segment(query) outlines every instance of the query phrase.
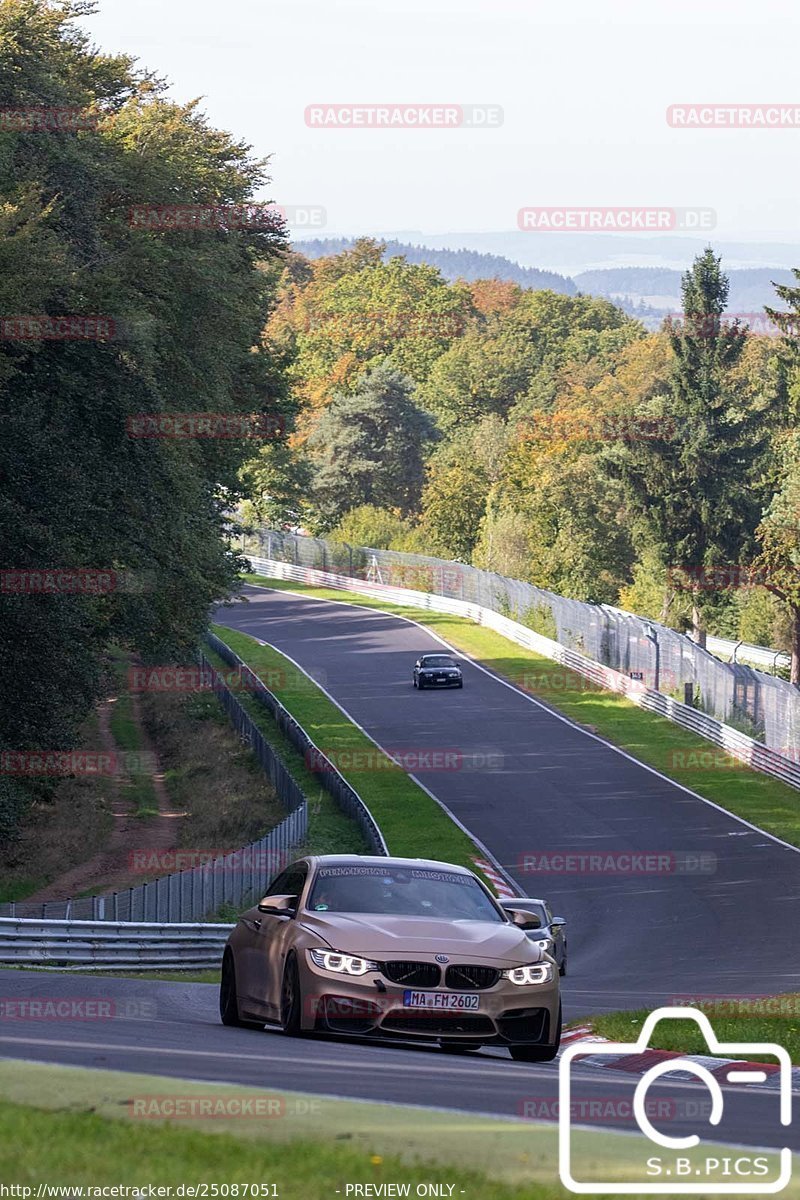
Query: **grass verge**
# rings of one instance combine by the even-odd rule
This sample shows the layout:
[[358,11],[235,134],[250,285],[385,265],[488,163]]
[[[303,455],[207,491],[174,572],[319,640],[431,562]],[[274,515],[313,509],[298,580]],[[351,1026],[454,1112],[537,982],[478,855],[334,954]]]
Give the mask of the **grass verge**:
[[158,802],[150,773],[147,767],[147,749],[129,688],[128,675],[130,664],[130,656],[118,647],[111,647],[109,651],[116,694],[110,698],[109,728],[117,747],[133,766],[120,778],[120,785],[138,817],[145,818],[158,814]]
[[800,793],[791,787],[736,762],[708,742],[665,719],[642,710],[621,695],[597,688],[579,675],[513,643],[493,631],[462,618],[388,603],[353,593],[248,575],[246,582],[328,600],[344,601],[414,619],[483,665],[680,784],[793,845],[800,846]]
[[[337,1195],[358,1195],[351,1185],[373,1185],[360,1195],[405,1194],[397,1187],[379,1191],[376,1184],[410,1185],[409,1195],[421,1184],[440,1184],[439,1195],[481,1200],[561,1200],[568,1195],[558,1184],[556,1126],[394,1105],[379,1105],[303,1094],[68,1067],[0,1062],[0,1118],[5,1136],[0,1144],[0,1177],[28,1186],[39,1182],[80,1185],[215,1183],[273,1183],[280,1200],[326,1200]],[[615,1182],[640,1177],[644,1159],[653,1143],[605,1131],[575,1133],[575,1154],[606,1180]],[[178,1098],[183,1102],[210,1101],[219,1115],[215,1118],[143,1119],[135,1114],[161,1111],[157,1105]],[[266,1103],[275,1119],[236,1117],[244,1101]],[[797,1184],[781,1194],[797,1199]],[[717,1149],[705,1144],[703,1154]]]
[[212,692],[143,692],[140,698],[142,715],[148,735],[157,749],[171,808],[182,815],[176,822],[176,846],[225,850],[236,849],[262,837],[285,817],[285,811],[272,785],[248,747],[240,741],[225,712]]
[[[268,709],[247,691],[238,691],[237,697],[308,800],[309,806],[308,840],[305,846],[297,848],[297,855],[304,853],[327,854],[344,853],[367,854],[368,847],[359,826],[338,807],[330,795],[320,786],[319,779],[306,764],[303,756],[293,745],[276,723]],[[203,651],[214,667],[223,673],[230,673],[230,667],[206,645]],[[230,644],[227,628],[215,627],[218,636]],[[296,691],[300,683],[292,678],[288,686]],[[269,677],[263,680],[274,691],[274,681]],[[299,674],[288,663],[294,677]],[[286,679],[286,673],[282,671],[280,676]]]
[[[320,689],[279,652],[247,635],[224,626],[214,626],[213,631],[231,647],[265,682],[302,726],[318,747],[328,753],[346,752],[346,760],[374,765],[373,769],[352,770],[345,766],[339,768],[370,809],[382,832],[391,854],[400,856],[429,858],[461,864],[475,870],[473,859],[478,852],[473,842],[429,795],[419,787],[337,708]],[[263,707],[250,697],[250,703],[263,711]]]
[[[800,1064],[800,993],[768,997],[722,997],[693,1002],[692,1006],[708,1015],[718,1040],[724,1042],[771,1042],[783,1046],[788,1052],[793,1063]],[[656,1025],[650,1044],[654,1048],[689,1054],[708,1054],[709,1050],[695,1020],[663,1020]],[[634,1010],[595,1015],[587,1020],[596,1034],[614,1041],[627,1042],[636,1040],[649,1010]],[[750,1055],[744,1054],[744,1058],[760,1059],[758,1054]]]
[[[164,981],[187,983],[199,983],[218,984],[220,980],[220,968],[204,970],[170,971],[116,971],[112,969],[100,969],[80,972],[81,977],[97,977],[122,979]],[[38,974],[49,973],[64,975],[65,971],[43,967],[19,966],[12,964],[0,964],[0,971],[27,971]]]

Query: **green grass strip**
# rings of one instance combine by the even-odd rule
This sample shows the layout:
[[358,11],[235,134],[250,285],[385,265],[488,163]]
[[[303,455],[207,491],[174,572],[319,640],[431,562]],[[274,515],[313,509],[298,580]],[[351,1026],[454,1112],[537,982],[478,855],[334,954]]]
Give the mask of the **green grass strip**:
[[247,575],[246,582],[326,600],[345,601],[417,621],[477,661],[666,776],[794,846],[800,846],[800,793],[790,786],[745,766],[707,741],[663,718],[645,711],[621,695],[595,687],[583,677],[464,618],[407,607],[335,589],[311,587],[294,582]]
[[[417,1196],[417,1185],[440,1184],[436,1194],[458,1200],[566,1200],[569,1194],[558,1185],[557,1126],[537,1122],[317,1096],[268,1087],[257,1088],[8,1060],[0,1063],[0,1118],[4,1135],[0,1143],[0,1178],[21,1185],[123,1185],[271,1184],[266,1195],[285,1200],[329,1200],[384,1195]],[[646,1179],[646,1161],[654,1146],[647,1139],[604,1131],[576,1131],[572,1136],[574,1163],[589,1168],[590,1175],[611,1185],[604,1193],[613,1195],[615,1183]],[[507,1118],[521,1115],[520,1094],[528,1090],[535,1099],[536,1084],[509,1086]],[[180,1098],[184,1116],[161,1120],[149,1114]],[[191,1115],[187,1101],[213,1101],[217,1116]],[[245,1102],[262,1104],[275,1118],[239,1116]],[[270,1034],[253,1035],[254,1052],[269,1056]],[[725,1149],[705,1142],[696,1150],[700,1164],[708,1153],[723,1157]],[[467,1066],[464,1087],[476,1086],[476,1072]],[[792,1183],[781,1196],[797,1200],[800,1189]],[[776,1152],[768,1152],[771,1178],[776,1174]],[[236,1197],[233,1189],[218,1194]]]
[[[340,772],[360,795],[378,824],[391,853],[398,856],[428,858],[460,864],[474,869],[473,857],[479,852],[471,840],[424,790],[419,787],[340,711],[336,705],[283,655],[269,646],[262,646],[250,636],[223,626],[213,626],[213,631],[233,649],[267,685],[302,726],[320,750],[335,756],[344,751]],[[349,765],[357,757],[359,770]]]
[[[707,1014],[718,1041],[744,1043],[763,1042],[776,1043],[788,1050],[793,1063],[800,1064],[800,993],[773,996],[734,996],[700,999],[686,998],[686,1003]],[[649,1041],[651,1047],[686,1054],[709,1054],[709,1049],[695,1020],[670,1020],[658,1022]],[[615,1042],[635,1042],[649,1010],[632,1010],[592,1016],[589,1021],[595,1033]],[[764,1057],[757,1054],[740,1056],[758,1061]]]
[[[114,678],[117,686],[117,693],[110,706],[109,724],[111,733],[117,746],[122,752],[135,754],[145,750],[145,742],[142,730],[136,717],[132,698],[129,689],[127,672],[131,661],[115,647],[111,654]],[[158,802],[150,773],[143,769],[130,774],[123,786],[137,817],[144,818],[159,815]]]

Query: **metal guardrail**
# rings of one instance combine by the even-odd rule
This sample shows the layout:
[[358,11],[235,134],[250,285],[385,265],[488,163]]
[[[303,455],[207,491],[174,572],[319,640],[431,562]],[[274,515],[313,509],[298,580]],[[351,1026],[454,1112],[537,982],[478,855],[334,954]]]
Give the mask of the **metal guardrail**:
[[[137,887],[109,895],[33,904],[22,901],[0,905],[0,964],[20,964],[75,971],[102,968],[136,970],[161,969],[181,970],[213,968],[220,963],[231,924],[194,923],[226,904],[242,907],[256,900],[291,857],[291,851],[306,839],[308,828],[308,804],[305,796],[250,716],[202,651],[198,662],[241,738],[248,743],[290,814],[262,840],[188,870],[172,873]],[[209,633],[207,643],[229,665],[237,668],[241,685],[269,710],[279,727],[299,751],[312,760],[322,784],[342,810],[358,823],[372,852],[387,856],[387,845],[367,805],[311,739],[298,722],[246,664],[222,640]]]
[[396,604],[460,615],[494,630],[510,640],[562,665],[602,687],[623,694],[634,703],[647,710],[662,716],[720,747],[730,756],[755,769],[770,775],[796,788],[800,788],[800,762],[783,755],[711,716],[653,689],[623,673],[587,657],[491,609],[461,600],[365,580],[275,560],[247,556],[256,574],[342,589],[383,599]]
[[320,784],[332,797],[339,807],[359,825],[372,852],[379,855],[388,855],[389,851],[379,827],[366,804],[353,787],[349,784],[330,760],[316,745],[299,723],[258,677],[231,648],[210,632],[206,639],[209,646],[229,665],[236,668],[245,689],[267,707],[280,728],[314,771],[319,773]]
[[265,529],[253,535],[243,534],[242,553],[345,576],[355,581],[380,583],[468,603],[507,616],[589,659],[644,682],[647,686],[683,702],[687,685],[692,686],[693,705],[726,724],[742,729],[778,754],[794,759],[800,745],[800,690],[781,677],[754,668],[748,655],[739,652],[735,661],[723,661],[677,630],[610,605],[570,599],[529,583],[466,564],[412,553],[371,548]]
[[706,648],[717,657],[733,663],[742,662],[766,669],[774,675],[779,668],[788,671],[791,666],[791,654],[754,644],[711,636],[707,636]]
[[67,921],[0,918],[0,962],[59,970],[77,971],[101,968],[142,970],[161,969],[181,970],[214,968],[220,964],[225,943],[233,926],[225,924],[185,924],[121,923],[106,921]]

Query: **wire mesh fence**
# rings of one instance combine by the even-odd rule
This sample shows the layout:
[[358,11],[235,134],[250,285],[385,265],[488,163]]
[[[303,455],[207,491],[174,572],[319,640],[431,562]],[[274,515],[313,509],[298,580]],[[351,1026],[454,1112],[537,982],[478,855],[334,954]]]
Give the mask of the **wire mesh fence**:
[[480,605],[507,616],[577,652],[696,708],[738,729],[790,759],[797,757],[800,740],[800,691],[786,681],[740,663],[724,663],[683,634],[665,626],[609,606],[569,599],[527,583],[462,563],[409,553],[362,547],[269,530],[243,535],[242,552],[395,587],[403,587]]
[[[228,714],[241,739],[249,745],[272,784],[288,815],[262,839],[223,855],[194,851],[183,856],[197,861],[197,865],[165,875],[115,893],[36,903],[23,901],[0,903],[0,917],[133,922],[193,922],[209,919],[226,906],[241,908],[263,896],[270,881],[291,861],[293,850],[306,840],[308,829],[308,803],[303,793],[244,708],[202,653],[200,665],[208,674],[212,688]],[[133,857],[132,868],[148,872],[148,857],[145,853],[139,866]],[[180,849],[167,855],[160,853],[155,858],[160,862],[173,855],[177,862],[182,858]]]
[[[329,793],[341,810],[358,824],[370,851],[381,856],[388,855],[388,850],[380,830],[368,808],[356,791],[344,778],[329,759],[314,743],[299,723],[278,699],[227,645],[213,634],[208,634],[207,643],[228,665],[235,668],[244,688],[267,707],[278,726],[319,776],[321,786]],[[231,694],[230,699],[241,709]]]

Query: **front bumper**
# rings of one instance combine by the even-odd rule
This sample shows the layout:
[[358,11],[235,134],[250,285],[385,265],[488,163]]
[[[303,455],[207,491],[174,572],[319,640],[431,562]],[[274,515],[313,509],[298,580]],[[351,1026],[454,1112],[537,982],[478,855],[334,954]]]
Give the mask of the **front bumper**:
[[436,688],[458,687],[462,685],[464,679],[461,675],[454,677],[447,677],[443,679],[438,679],[432,675],[418,675],[418,682],[423,684],[425,688]]
[[380,973],[372,972],[357,978],[327,972],[306,962],[301,968],[301,983],[303,994],[303,1029],[370,1036],[499,1045],[521,1044],[552,1045],[556,1032],[560,999],[558,971],[554,970],[554,980],[541,985],[519,986],[502,979],[491,987],[473,991],[478,998],[478,1010],[416,1009],[404,1005],[404,994],[409,991],[449,993],[457,989],[441,986],[434,988],[411,988],[392,982]]

